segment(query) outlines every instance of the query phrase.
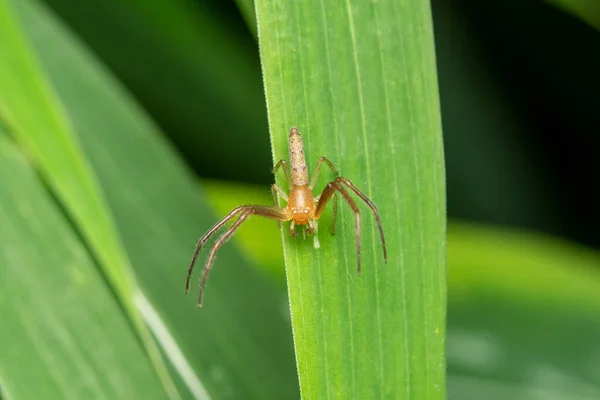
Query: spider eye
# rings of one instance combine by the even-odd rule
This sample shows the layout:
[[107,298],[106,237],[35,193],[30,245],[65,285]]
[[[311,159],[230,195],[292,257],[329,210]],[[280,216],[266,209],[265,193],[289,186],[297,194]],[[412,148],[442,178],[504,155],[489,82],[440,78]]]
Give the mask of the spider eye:
[[296,208],[292,208],[292,212],[293,214],[297,214],[297,209]]
[[309,208],[307,207],[304,209],[304,213],[307,214],[308,214],[309,210]]

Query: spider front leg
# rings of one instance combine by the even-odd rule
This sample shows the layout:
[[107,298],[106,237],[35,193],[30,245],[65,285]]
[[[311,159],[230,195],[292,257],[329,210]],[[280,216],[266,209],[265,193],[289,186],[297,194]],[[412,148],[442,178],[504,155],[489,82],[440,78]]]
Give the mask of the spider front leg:
[[195,249],[194,254],[189,266],[188,271],[186,282],[186,294],[189,293],[190,285],[190,281],[196,261],[202,247],[211,236],[230,220],[238,214],[243,211],[248,207],[246,206],[241,206],[234,209],[227,215],[216,224],[208,231],[202,236],[197,245]]
[[249,216],[254,214],[281,221],[286,221],[292,219],[283,210],[277,207],[254,205],[245,205],[236,208],[211,228],[200,240],[197,245],[191,262],[188,271],[186,282],[186,295],[189,291],[190,281],[196,261],[202,247],[207,241],[214,234],[230,220],[239,214],[241,214],[239,218],[227,229],[225,233],[218,238],[212,248],[206,263],[201,282],[198,300],[198,307],[202,307],[203,293],[208,274],[212,266],[217,251],[235,232],[239,227]]
[[311,235],[315,235],[313,236],[314,248],[316,249],[320,248],[320,244],[318,238],[318,221],[314,219],[309,219],[309,224],[308,222],[309,227],[306,230],[306,234]]
[[295,223],[292,219],[292,223],[291,221],[289,229],[290,234],[292,237],[296,237],[298,235],[296,231],[295,230]]

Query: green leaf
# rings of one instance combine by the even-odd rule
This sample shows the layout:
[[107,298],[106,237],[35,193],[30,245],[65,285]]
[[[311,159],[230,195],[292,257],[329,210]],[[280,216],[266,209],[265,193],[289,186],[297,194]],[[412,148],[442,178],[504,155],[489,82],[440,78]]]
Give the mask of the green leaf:
[[236,0],[236,3],[249,29],[256,38],[257,33],[256,18],[254,2],[253,0]]
[[464,223],[453,223],[448,233],[450,245],[448,251],[449,262],[451,266],[448,283],[452,291],[451,303],[457,304],[485,294],[501,299],[519,304],[523,301],[535,302],[551,308],[560,305],[567,307],[573,306],[592,315],[600,311],[600,275],[595,269],[600,263],[600,255],[593,251],[555,238],[498,228],[488,229]]
[[259,61],[255,41],[247,33],[247,29],[222,16],[203,1],[171,0],[150,3],[144,0],[85,0],[45,0],[123,82],[175,143],[186,158],[196,169],[212,176],[223,176],[255,182],[267,182],[270,178],[269,171],[264,164],[270,157],[266,115]]
[[[288,133],[291,126],[297,126],[304,135],[304,144],[309,166],[313,168],[319,156],[329,157],[344,176],[349,179],[379,206],[388,247],[388,263],[384,264],[375,221],[369,209],[362,202],[362,274],[357,277],[354,216],[345,202],[341,201],[337,233],[333,238],[328,233],[329,214],[321,224],[321,249],[315,251],[311,240],[293,239],[283,230],[285,257],[296,353],[302,397],[307,398],[366,398],[445,399],[445,230],[444,171],[431,13],[428,1],[402,2],[398,1],[364,2],[359,1],[284,3],[265,0],[256,3],[259,38],[273,149],[275,161],[286,157]],[[316,190],[316,195],[333,176],[325,167]]]
[[463,400],[490,399],[494,400],[509,399],[524,400],[534,398],[588,400],[600,398],[600,372],[597,361],[600,350],[596,341],[600,333],[600,275],[598,271],[600,255],[596,252],[558,239],[511,230],[451,223],[448,236],[449,293],[448,340],[448,381],[450,398]]
[[[34,61],[14,17],[9,1],[0,1],[0,36],[7,56],[0,65],[0,115],[6,119],[8,128],[37,160],[43,173],[59,198],[66,203],[70,215],[80,227],[81,232],[101,266],[141,338],[156,369],[171,398],[179,396],[150,332],[143,323],[141,315],[134,305],[134,294],[136,286],[126,254],[117,238],[113,221],[107,212],[103,198],[85,161],[78,152],[76,143],[60,107]],[[25,3],[20,3],[25,11],[30,10]]]
[[579,18],[591,26],[600,31],[600,3],[595,1],[583,0],[545,0],[547,1]]
[[2,320],[0,327],[0,339],[4,345],[0,346],[0,393],[8,399],[44,399],[125,398],[164,399],[167,395],[154,372],[142,347],[83,244],[25,159],[6,138],[4,134],[0,132],[0,235],[0,313]]
[[[29,154],[65,210],[73,219],[73,234],[81,234],[107,275],[112,270],[128,275],[128,258],[140,287],[111,284],[138,335],[145,326],[136,324],[135,313],[140,313],[160,344],[182,396],[201,398],[294,398],[298,391],[285,296],[230,247],[223,248],[206,290],[206,306],[201,312],[195,307],[196,295],[184,296],[184,281],[193,247],[198,238],[216,219],[194,186],[194,180],[148,118],[131,100],[122,87],[115,83],[79,43],[70,36],[38,2],[16,2],[20,26],[25,30],[31,45],[22,39],[12,13],[0,12],[3,56],[0,60],[0,102],[2,113],[19,145]],[[52,263],[48,268],[59,272],[65,265]],[[94,213],[76,212],[86,207],[94,207]],[[56,235],[53,231],[45,231],[47,238]],[[2,343],[11,340],[2,336]]]

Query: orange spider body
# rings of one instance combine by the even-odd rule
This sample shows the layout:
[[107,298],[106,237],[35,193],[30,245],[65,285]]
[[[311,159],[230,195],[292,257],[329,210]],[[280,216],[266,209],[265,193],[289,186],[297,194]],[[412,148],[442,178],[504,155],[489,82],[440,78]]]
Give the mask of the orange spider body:
[[316,209],[316,206],[312,190],[309,186],[294,186],[290,191],[288,199],[288,203],[283,209],[284,213],[290,217],[290,220],[293,220],[296,225],[304,225],[309,224],[309,220],[314,218]]
[[[292,127],[289,136],[289,144],[290,162],[289,166],[284,160],[280,160],[275,166],[273,171],[274,175],[279,168],[283,168],[287,181],[290,186],[289,197],[278,184],[273,184],[271,188],[275,206],[249,205],[239,206],[233,210],[206,233],[198,243],[188,270],[186,282],[186,293],[188,293],[190,280],[196,260],[203,245],[207,240],[230,220],[239,215],[239,217],[215,243],[209,255],[202,278],[200,289],[198,306],[202,307],[203,292],[207,276],[213,263],[217,250],[232,236],[235,231],[249,216],[254,214],[277,220],[279,224],[284,221],[291,221],[290,228],[290,235],[297,236],[294,225],[309,225],[305,232],[309,234],[314,234],[314,247],[319,248],[317,233],[317,221],[320,217],[326,204],[332,197],[334,209],[331,231],[334,235],[337,212],[337,193],[341,194],[350,206],[355,214],[356,228],[356,242],[358,269],[359,275],[361,270],[360,258],[361,242],[361,222],[359,208],[346,190],[348,188],[364,201],[374,213],[377,223],[382,242],[384,261],[387,262],[387,256],[384,235],[378,211],[373,203],[347,179],[339,176],[334,180],[328,183],[322,193],[318,196],[313,196],[313,190],[319,175],[321,165],[324,161],[337,176],[338,171],[326,157],[320,157],[318,161],[312,178],[309,184],[307,167],[301,135],[297,128]],[[277,206],[277,193],[288,203],[282,209]]]
[[[302,225],[308,224],[310,220],[314,218],[316,207],[312,190],[308,185],[308,171],[303,148],[302,138],[297,128],[293,127],[290,132],[288,141],[289,145],[291,176],[291,182],[292,186],[289,194],[287,206],[283,209],[286,214],[295,224]],[[286,165],[282,159],[278,165]]]

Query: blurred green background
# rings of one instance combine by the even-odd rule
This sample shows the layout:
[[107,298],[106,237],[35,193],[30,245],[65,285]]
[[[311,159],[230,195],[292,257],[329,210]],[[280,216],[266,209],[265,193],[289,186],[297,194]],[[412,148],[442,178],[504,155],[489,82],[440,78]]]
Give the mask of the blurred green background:
[[[447,343],[449,399],[600,399],[600,204],[598,151],[600,144],[600,3],[592,1],[493,0],[432,0],[447,174],[449,231],[448,242],[448,322]],[[252,14],[241,12],[249,4],[209,0],[158,2],[103,0],[45,0],[50,12],[110,71],[156,123],[183,163],[190,168],[216,215],[245,202],[270,202],[271,160],[264,93]],[[271,296],[285,315],[283,258],[276,224],[257,220],[242,229],[233,242],[276,288]],[[282,351],[275,358],[285,366],[288,389],[264,390],[269,396],[294,394],[291,334],[279,340]],[[218,385],[219,369],[212,369],[214,393],[224,393]],[[196,229],[198,236],[215,216],[209,216]],[[2,392],[2,370],[0,366],[0,398],[21,399]],[[183,243],[183,266],[191,243]]]
[[[600,214],[595,206],[600,200],[593,184],[596,175],[595,150],[599,144],[600,117],[597,112],[600,81],[597,77],[600,55],[598,51],[598,29],[566,11],[576,10],[579,2],[589,19],[598,23],[599,6],[595,2],[515,0],[503,1],[433,0],[433,8],[446,152],[449,216],[498,225],[517,226],[550,233],[594,247],[600,246]],[[235,2],[203,1],[185,1],[180,6],[145,7],[139,2],[127,5],[114,1],[96,1],[52,0],[47,3],[127,87],[155,120],[199,176],[268,185],[272,180],[265,108],[254,28],[247,25]],[[555,7],[564,3],[568,10]]]

